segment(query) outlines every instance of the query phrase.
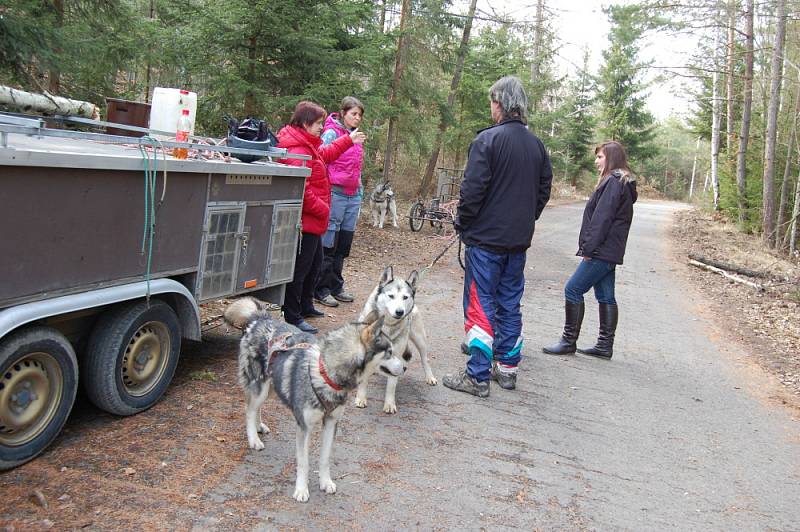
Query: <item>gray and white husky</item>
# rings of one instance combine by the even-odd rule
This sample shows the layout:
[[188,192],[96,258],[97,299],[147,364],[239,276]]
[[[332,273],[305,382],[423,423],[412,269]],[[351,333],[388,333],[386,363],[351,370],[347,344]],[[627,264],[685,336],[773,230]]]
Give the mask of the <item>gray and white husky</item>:
[[[427,358],[428,353],[426,335],[421,312],[415,302],[415,294],[418,275],[416,270],[411,272],[408,279],[394,278],[392,267],[390,266],[385,269],[379,282],[368,298],[358,320],[369,324],[382,319],[382,332],[390,338],[393,352],[400,355],[407,363],[411,358],[411,345],[417,350],[420,356],[427,383],[432,386],[437,384],[437,380],[434,376]],[[383,410],[386,413],[397,413],[395,394],[398,379],[397,375],[387,374],[388,378],[385,394]],[[368,378],[364,378],[359,383],[355,401],[355,405],[360,408],[366,407]]]
[[371,374],[379,370],[396,378],[406,370],[405,362],[394,356],[390,340],[382,331],[384,320],[380,319],[369,325],[360,323],[346,325],[319,337],[302,332],[294,326],[274,319],[266,312],[264,304],[253,298],[240,298],[227,308],[224,315],[227,323],[244,329],[239,352],[239,381],[245,392],[246,404],[246,429],[249,448],[263,450],[264,445],[257,433],[266,433],[270,430],[261,420],[261,407],[272,389],[292,412],[297,423],[296,455],[297,459],[297,476],[293,497],[300,502],[308,501],[309,445],[311,430],[322,422],[319,474],[320,489],[331,495],[337,488],[330,475],[330,460],[336,428],[348,393]]
[[370,209],[372,217],[373,227],[383,228],[386,215],[388,210],[392,217],[392,225],[398,228],[397,217],[397,207],[394,193],[389,182],[387,181],[378,184],[375,188],[370,196]]

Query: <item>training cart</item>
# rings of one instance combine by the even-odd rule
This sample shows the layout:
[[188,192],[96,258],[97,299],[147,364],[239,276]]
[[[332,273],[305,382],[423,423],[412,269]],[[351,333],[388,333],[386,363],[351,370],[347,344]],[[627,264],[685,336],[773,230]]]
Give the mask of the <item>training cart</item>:
[[182,339],[201,340],[200,302],[247,293],[280,305],[286,284],[292,279],[299,233],[304,183],[310,169],[268,161],[248,164],[235,160],[177,160],[152,146],[216,149],[205,145],[149,142],[140,139],[45,128],[42,120],[0,114],[0,224],[5,228],[0,263],[0,471],[31,460],[53,440],[67,420],[79,383],[96,406],[116,415],[131,415],[150,407],[162,396],[174,374]]
[[443,235],[447,233],[448,229],[454,226],[459,199],[460,186],[464,171],[445,168],[438,168],[437,197],[431,199],[427,207],[421,199],[412,204],[409,213],[409,220],[410,228],[414,233],[421,230],[425,221],[429,222],[436,234]]

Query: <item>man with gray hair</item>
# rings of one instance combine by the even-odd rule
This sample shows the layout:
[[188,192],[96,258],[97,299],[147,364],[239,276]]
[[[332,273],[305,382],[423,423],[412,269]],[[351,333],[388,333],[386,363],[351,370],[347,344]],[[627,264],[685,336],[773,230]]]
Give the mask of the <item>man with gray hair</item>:
[[535,224],[550,197],[552,170],[548,154],[541,140],[527,129],[527,96],[520,80],[512,75],[497,80],[489,92],[491,114],[494,125],[480,131],[469,147],[468,160],[461,186],[456,228],[466,247],[466,263],[463,298],[465,338],[462,348],[469,357],[465,371],[443,377],[443,384],[449,388],[482,397],[489,396],[489,382],[492,378],[504,389],[514,389],[523,341],[520,302],[524,289],[524,270],[527,250],[530,246]]

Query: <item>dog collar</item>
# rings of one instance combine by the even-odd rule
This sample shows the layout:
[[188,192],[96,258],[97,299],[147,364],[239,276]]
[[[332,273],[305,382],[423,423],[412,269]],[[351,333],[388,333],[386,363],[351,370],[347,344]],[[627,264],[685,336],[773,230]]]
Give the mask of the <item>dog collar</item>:
[[318,361],[318,366],[320,374],[327,385],[333,389],[334,391],[339,392],[343,390],[343,388],[335,383],[330,377],[324,367],[322,354],[321,352]]

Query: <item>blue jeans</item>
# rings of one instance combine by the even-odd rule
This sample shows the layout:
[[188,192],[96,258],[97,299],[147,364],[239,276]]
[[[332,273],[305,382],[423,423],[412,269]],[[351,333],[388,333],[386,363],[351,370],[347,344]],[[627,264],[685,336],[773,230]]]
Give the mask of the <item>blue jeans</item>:
[[616,264],[594,258],[590,260],[582,260],[575,271],[566,284],[565,289],[565,300],[570,303],[580,303],[584,301],[584,294],[594,287],[595,296],[599,303],[615,305],[615,272]]
[[325,248],[333,248],[335,242],[336,236],[339,231],[345,231],[354,232],[359,214],[361,205],[362,195],[358,193],[351,195],[347,195],[342,192],[340,188],[335,186],[332,187],[331,198],[330,218],[326,233],[322,236],[322,246]]
[[469,347],[470,358],[467,364],[467,373],[479,382],[489,380],[493,358],[507,374],[515,372],[521,358],[522,338],[522,316],[520,310],[520,301],[524,291],[524,270],[526,258],[526,253],[496,254],[475,246],[467,246],[465,253],[466,263],[463,301],[466,339],[464,343]]
[[324,253],[323,260],[315,290],[315,297],[322,299],[329,295],[336,295],[342,293],[344,288],[343,265],[351,250],[356,224],[359,214],[362,196],[360,191],[353,195],[347,195],[342,192],[340,187],[332,186],[330,218],[327,231],[322,238],[322,245]]

